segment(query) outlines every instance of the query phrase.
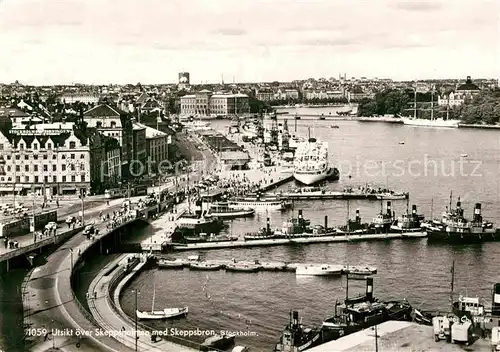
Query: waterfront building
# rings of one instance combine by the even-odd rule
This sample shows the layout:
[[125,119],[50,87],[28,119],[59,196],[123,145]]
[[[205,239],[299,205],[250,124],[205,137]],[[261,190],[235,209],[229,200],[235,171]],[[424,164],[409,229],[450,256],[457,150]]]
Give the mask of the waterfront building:
[[117,188],[121,179],[121,148],[116,139],[101,134],[95,129],[89,128],[87,130],[89,135],[90,157],[90,166],[91,188],[94,193],[102,193],[107,189]]
[[477,85],[473,83],[471,77],[467,76],[466,82],[458,86],[454,91],[438,96],[438,106],[458,106],[463,104],[467,101],[471,101],[476,95],[480,93],[480,89]]
[[147,153],[146,132],[147,126],[137,122],[132,121],[132,160],[130,166],[130,172],[133,177],[139,177],[143,175],[147,172]]
[[247,95],[243,94],[214,94],[207,90],[203,90],[194,94],[188,95],[181,97],[181,115],[190,116],[231,116],[248,114],[250,110],[249,105],[249,99]]
[[99,101],[99,97],[97,94],[89,93],[66,93],[61,95],[58,99],[60,103],[72,104],[78,102],[86,104],[97,104]]
[[9,136],[0,135],[0,164],[2,165],[0,173],[0,194],[26,194],[31,190],[47,196],[71,194],[77,194],[81,191],[90,192],[90,153],[87,139],[81,139],[76,136],[73,130],[53,128],[55,124],[35,125],[28,129],[12,129]]
[[148,165],[149,166],[148,171],[149,174],[153,173],[158,172],[158,165],[163,161],[168,159],[168,145],[171,144],[172,139],[170,135],[153,128],[146,126],[146,135],[147,157],[149,162]]

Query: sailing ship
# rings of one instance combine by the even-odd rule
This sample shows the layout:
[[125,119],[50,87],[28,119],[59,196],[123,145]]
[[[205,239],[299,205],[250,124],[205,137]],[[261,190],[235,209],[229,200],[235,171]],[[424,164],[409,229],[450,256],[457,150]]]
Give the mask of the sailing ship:
[[414,113],[413,117],[401,117],[401,119],[405,125],[417,126],[424,127],[430,127],[453,128],[458,128],[460,120],[455,120],[449,119],[449,105],[447,108],[447,115],[446,119],[440,118],[434,118],[434,102],[433,100],[435,89],[433,85],[431,92],[431,105],[430,109],[431,113],[431,118],[427,119],[417,118],[417,102],[416,98],[417,94],[417,82],[415,82],[414,95],[414,109],[413,107]]
[[168,308],[161,310],[154,310],[155,298],[155,286],[153,292],[153,297],[151,311],[142,311],[136,310],[136,315],[138,319],[143,320],[163,320],[183,316],[187,316],[188,312],[188,307],[178,308]]

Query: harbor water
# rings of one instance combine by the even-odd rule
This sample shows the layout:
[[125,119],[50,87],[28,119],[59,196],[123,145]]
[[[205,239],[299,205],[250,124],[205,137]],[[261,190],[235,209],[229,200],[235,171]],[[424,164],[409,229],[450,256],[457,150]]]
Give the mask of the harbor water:
[[[313,137],[329,142],[329,162],[340,169],[340,180],[326,185],[328,189],[339,190],[349,187],[371,186],[410,192],[410,204],[417,204],[419,213],[438,218],[450,201],[450,192],[453,192],[453,208],[459,195],[467,217],[471,217],[475,202],[482,202],[483,218],[500,225],[500,141],[498,133],[490,130],[434,129],[388,124],[368,124],[352,121],[335,121],[340,128],[330,128],[332,121],[299,121],[288,124],[291,133],[306,137],[310,126]],[[156,289],[155,309],[189,306],[188,319],[165,323],[153,323],[156,328],[203,329],[249,331],[246,336],[237,337],[237,343],[250,346],[256,351],[271,351],[287,321],[290,309],[299,310],[304,324],[320,324],[323,319],[333,314],[336,300],[342,300],[346,294],[345,278],[299,278],[289,272],[234,273],[152,269],[141,273],[125,292],[122,301],[123,309],[132,316],[134,312],[134,297],[130,290],[138,287],[141,292],[138,304],[140,310],[150,310],[153,293],[153,281]],[[374,291],[376,297],[386,300],[407,298],[413,306],[426,310],[445,309],[449,303],[452,261],[455,261],[455,294],[483,297],[490,305],[492,284],[500,281],[499,263],[500,243],[469,245],[428,244],[426,239],[402,240],[214,250],[178,254],[184,257],[191,254],[199,254],[207,259],[227,259],[367,265],[378,267]],[[270,217],[272,227],[281,227],[282,222],[302,209],[305,218],[311,219],[312,224],[323,224],[326,214],[330,225],[344,225],[347,217],[347,202],[339,200],[295,202],[293,211],[286,213],[272,212],[260,214],[251,219],[238,219],[231,222],[228,232],[241,236],[265,226],[266,217]],[[356,208],[360,209],[362,221],[369,221],[386,205],[376,201],[349,201],[351,219]],[[349,282],[349,294],[361,293],[364,289],[362,281]],[[392,201],[396,216],[407,210],[407,201]],[[225,130],[227,121],[214,121],[214,129]],[[162,229],[150,227],[143,229],[143,237]]]

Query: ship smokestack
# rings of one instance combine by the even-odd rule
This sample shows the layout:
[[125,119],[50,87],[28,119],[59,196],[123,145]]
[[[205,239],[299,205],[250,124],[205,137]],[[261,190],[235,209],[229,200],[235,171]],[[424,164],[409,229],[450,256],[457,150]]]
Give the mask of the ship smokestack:
[[360,217],[360,213],[359,209],[356,209],[356,216],[355,220],[357,224],[358,222],[358,225],[361,221]]
[[270,233],[270,218],[268,217],[266,221],[266,229],[267,233]]
[[373,278],[369,277],[366,280],[366,299],[370,302],[372,302],[373,298]]
[[457,206],[457,210],[460,209],[461,209],[461,203],[460,198],[459,196],[457,203],[456,208]]
[[497,284],[494,284],[493,292],[492,307],[492,315],[495,316],[500,316],[500,283],[495,283]]
[[325,215],[324,220],[324,225],[325,231],[328,227],[328,216]]
[[387,215],[390,217],[392,215],[391,206],[391,201],[387,201]]
[[293,311],[292,316],[292,323],[294,327],[298,326],[299,318],[299,316],[298,311]]
[[474,215],[474,222],[481,223],[482,223],[481,208],[481,203],[477,203],[475,204]]
[[416,205],[412,205],[412,215],[417,215],[417,207]]

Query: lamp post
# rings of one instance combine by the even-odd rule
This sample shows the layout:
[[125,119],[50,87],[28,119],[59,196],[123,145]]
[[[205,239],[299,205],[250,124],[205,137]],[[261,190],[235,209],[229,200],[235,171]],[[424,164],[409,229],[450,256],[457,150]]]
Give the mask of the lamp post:
[[138,351],[138,323],[137,312],[137,308],[138,294],[140,294],[139,290],[137,289],[133,291],[135,291],[135,351]]

